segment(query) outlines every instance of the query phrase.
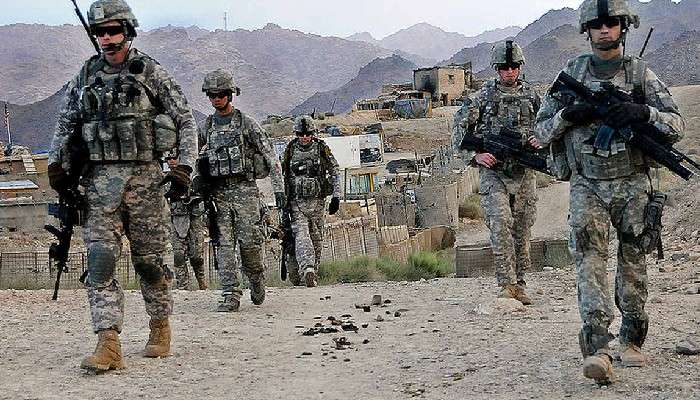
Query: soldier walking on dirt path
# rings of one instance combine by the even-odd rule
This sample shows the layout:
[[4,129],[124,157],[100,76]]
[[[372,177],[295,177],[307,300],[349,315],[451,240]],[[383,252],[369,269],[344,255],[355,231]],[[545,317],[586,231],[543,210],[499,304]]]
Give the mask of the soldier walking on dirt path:
[[323,229],[325,217],[326,197],[332,195],[328,210],[329,215],[335,214],[339,209],[341,192],[339,166],[329,147],[321,140],[315,137],[317,131],[313,119],[305,115],[295,118],[293,131],[297,137],[290,142],[285,150],[282,163],[285,182],[285,187],[291,219],[294,238],[296,261],[297,268],[289,269],[290,281],[295,285],[299,285],[302,279],[308,288],[316,285],[323,241]]
[[[82,361],[81,368],[96,372],[124,367],[119,339],[124,317],[124,294],[114,274],[124,235],[130,240],[132,262],[139,277],[146,310],[150,317],[150,336],[144,352],[145,357],[164,357],[169,355],[171,334],[169,319],[173,306],[170,288],[173,279],[170,244],[170,231],[162,185],[169,182],[170,186],[167,196],[175,199],[187,192],[197,152],[196,124],[180,87],[156,61],[131,46],[139,23],[124,0],[98,0],[91,5],[88,14],[89,32],[97,38],[103,54],[90,58],[75,78],[69,82],[52,141],[48,171],[51,187],[61,194],[76,177],[68,175],[78,163],[85,163],[81,179],[87,201],[87,220],[83,229],[88,253],[88,272],[86,284],[93,329],[98,336],[98,343],[93,354]],[[176,151],[179,157],[178,164],[164,178],[159,160],[162,153]],[[86,161],[74,150],[77,143],[84,147]]]
[[[516,299],[527,305],[533,303],[526,292],[525,273],[531,268],[530,241],[531,228],[535,221],[537,200],[535,172],[509,159],[498,159],[491,153],[461,150],[463,158],[473,166],[479,166],[481,202],[490,232],[491,245],[493,249],[497,283],[500,289],[498,297]],[[535,117],[540,105],[540,98],[529,84],[519,79],[521,66],[526,62],[521,47],[512,41],[505,41],[495,45],[492,51],[492,65],[498,73],[498,79],[487,81],[479,93],[467,99],[462,107],[455,116],[453,135],[453,146],[458,153],[465,135],[490,135],[515,134],[522,143],[537,149],[539,144],[533,135]]]
[[[250,283],[252,302],[257,305],[263,304],[265,297],[265,282],[262,249],[264,242],[264,224],[259,205],[261,196],[255,180],[271,176],[276,206],[280,209],[285,203],[284,188],[279,159],[272,148],[267,134],[253,118],[233,107],[233,97],[241,92],[234,84],[233,76],[225,70],[219,69],[205,75],[202,90],[208,97],[216,113],[208,116],[200,133],[202,148],[198,162],[198,169],[217,206],[216,220],[220,234],[219,246],[216,255],[218,263],[223,298],[216,310],[223,312],[238,311],[242,294],[240,268],[246,274]],[[240,250],[240,259],[236,253],[237,245]]]
[[580,56],[570,61],[563,71],[593,91],[615,88],[630,95],[635,101],[617,103],[602,115],[592,106],[567,93],[550,90],[537,117],[536,136],[543,145],[550,145],[554,169],[561,180],[570,180],[570,247],[576,264],[579,308],[583,326],[579,334],[579,342],[584,359],[583,375],[603,385],[612,381],[614,355],[607,344],[613,337],[608,331],[614,317],[613,305],[608,292],[607,267],[610,223],[614,226],[619,241],[614,296],[615,304],[622,314],[619,338],[622,365],[628,367],[644,367],[648,360],[641,350],[647,335],[649,318],[644,308],[647,298],[646,254],[654,250],[658,241],[652,240],[656,233],[650,227],[650,217],[645,210],[654,210],[655,193],[648,173],[651,160],[617,134],[613,136],[609,152],[594,148],[600,127],[609,127],[618,132],[636,124],[653,124],[668,143],[678,141],[684,129],[684,121],[667,88],[639,57],[624,56],[625,40],[629,27],[639,27],[639,17],[633,14],[627,0],[585,0],[580,9],[580,28],[590,39],[593,54]]
[[[200,290],[206,290],[208,287],[205,276],[204,256],[206,247],[204,236],[205,227],[204,214],[204,208],[202,200],[189,194],[180,199],[169,201],[171,214],[172,228],[172,241],[174,260],[174,267],[177,289],[186,290],[192,290],[187,264],[191,266]],[[169,168],[174,169],[177,165],[177,159],[173,157],[166,157]]]

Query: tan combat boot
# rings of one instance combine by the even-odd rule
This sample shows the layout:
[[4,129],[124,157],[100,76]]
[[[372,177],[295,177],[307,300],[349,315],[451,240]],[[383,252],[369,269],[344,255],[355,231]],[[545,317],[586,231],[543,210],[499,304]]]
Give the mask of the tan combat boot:
[[621,355],[621,360],[623,367],[646,367],[648,360],[646,355],[642,353],[641,348],[635,345],[622,346]]
[[531,305],[533,301],[529,297],[525,291],[525,288],[519,284],[515,285],[516,291],[515,298],[519,301],[524,305]]
[[506,298],[517,299],[517,297],[518,289],[516,285],[510,284],[506,284],[506,285],[502,287],[498,295],[498,298]]
[[613,374],[612,361],[609,355],[605,353],[599,352],[591,356],[586,357],[583,364],[583,373],[586,378],[593,379],[599,385],[607,385],[612,383]]
[[83,369],[96,373],[113,369],[124,369],[121,347],[117,331],[115,330],[103,330],[98,332],[98,342],[93,354],[83,359],[80,366]]
[[198,283],[199,290],[207,290],[208,288],[208,286],[204,277],[202,276],[203,277],[198,277],[196,278]]
[[154,319],[149,320],[150,333],[148,342],[145,347],[144,352],[144,357],[154,358],[161,357],[166,357],[170,355],[171,331],[168,318],[158,320]]

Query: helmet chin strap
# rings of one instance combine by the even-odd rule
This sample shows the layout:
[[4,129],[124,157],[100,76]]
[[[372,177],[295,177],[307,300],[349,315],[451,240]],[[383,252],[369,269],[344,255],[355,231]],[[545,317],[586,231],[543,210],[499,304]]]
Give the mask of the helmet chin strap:
[[627,31],[621,32],[620,37],[616,40],[611,42],[597,43],[591,40],[590,31],[589,34],[589,39],[593,48],[603,51],[607,51],[619,48],[620,46],[625,44]]

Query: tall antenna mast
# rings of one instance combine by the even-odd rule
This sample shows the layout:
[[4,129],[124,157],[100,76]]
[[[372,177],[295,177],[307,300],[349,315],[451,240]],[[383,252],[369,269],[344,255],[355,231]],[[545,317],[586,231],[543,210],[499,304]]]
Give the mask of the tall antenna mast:
[[227,23],[228,23],[227,12],[224,12],[223,20],[224,22],[224,30],[226,31],[228,30]]

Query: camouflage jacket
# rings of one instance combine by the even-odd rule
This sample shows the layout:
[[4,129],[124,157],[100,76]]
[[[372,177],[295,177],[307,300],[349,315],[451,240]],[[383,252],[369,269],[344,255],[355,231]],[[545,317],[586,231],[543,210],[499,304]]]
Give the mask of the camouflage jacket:
[[[60,162],[64,169],[69,170],[71,165],[69,143],[69,139],[75,132],[82,135],[82,140],[86,141],[85,117],[91,114],[86,108],[87,101],[83,99],[88,83],[95,81],[95,75],[107,74],[124,78],[126,82],[135,82],[136,90],[129,93],[117,93],[113,96],[115,105],[114,110],[127,109],[135,103],[146,103],[154,108],[138,122],[150,130],[154,129],[152,119],[156,113],[169,116],[174,124],[176,135],[173,142],[178,156],[178,163],[194,169],[197,152],[197,127],[190,108],[180,87],[157,61],[133,48],[129,52],[125,61],[119,69],[110,67],[102,57],[95,56],[86,62],[79,74],[68,83],[51,144],[49,163]],[[158,144],[136,142],[137,147],[146,146],[158,146]],[[109,118],[118,122],[120,116],[111,111]],[[124,133],[118,130],[111,135]],[[150,158],[159,156],[155,153]],[[123,148],[120,153],[124,154]]]
[[[574,103],[576,99],[568,99],[550,91],[544,100],[536,119],[535,135],[543,146],[550,145],[553,169],[560,179],[567,179],[572,173],[581,175],[591,179],[612,179],[630,176],[646,170],[648,162],[638,149],[630,149],[620,140],[613,139],[610,154],[593,154],[591,142],[601,124],[600,120],[581,126],[575,126],[562,118],[562,112],[565,107]],[[591,71],[590,63],[592,55],[584,55],[569,61],[564,71],[594,91],[600,89],[604,82],[610,82],[616,87],[636,97],[639,103],[647,104],[650,114],[649,122],[653,124],[673,142],[679,140],[685,127],[684,121],[666,85],[648,68],[643,60],[635,57],[624,57],[619,72],[609,79],[597,78]]]
[[[476,154],[475,151],[460,150],[460,145],[465,135],[499,135],[502,127],[520,133],[520,139],[524,144],[533,133],[535,117],[540,107],[540,97],[528,83],[519,81],[517,85],[511,88],[500,85],[495,79],[486,82],[480,91],[467,99],[462,107],[455,115],[452,136],[453,147],[461,156],[464,161],[471,165],[475,165],[473,159]],[[504,162],[499,165],[498,169],[503,170],[513,169],[508,160],[499,160]]]
[[[299,195],[301,184],[300,180],[307,178],[316,180],[319,191],[318,195],[313,197],[324,197],[330,195],[334,197],[340,197],[342,193],[340,182],[339,166],[329,147],[323,140],[315,138],[310,146],[304,147],[296,137],[288,145],[283,155],[282,166],[284,174],[285,184],[288,196],[293,197]],[[303,169],[298,167],[303,165]]]

